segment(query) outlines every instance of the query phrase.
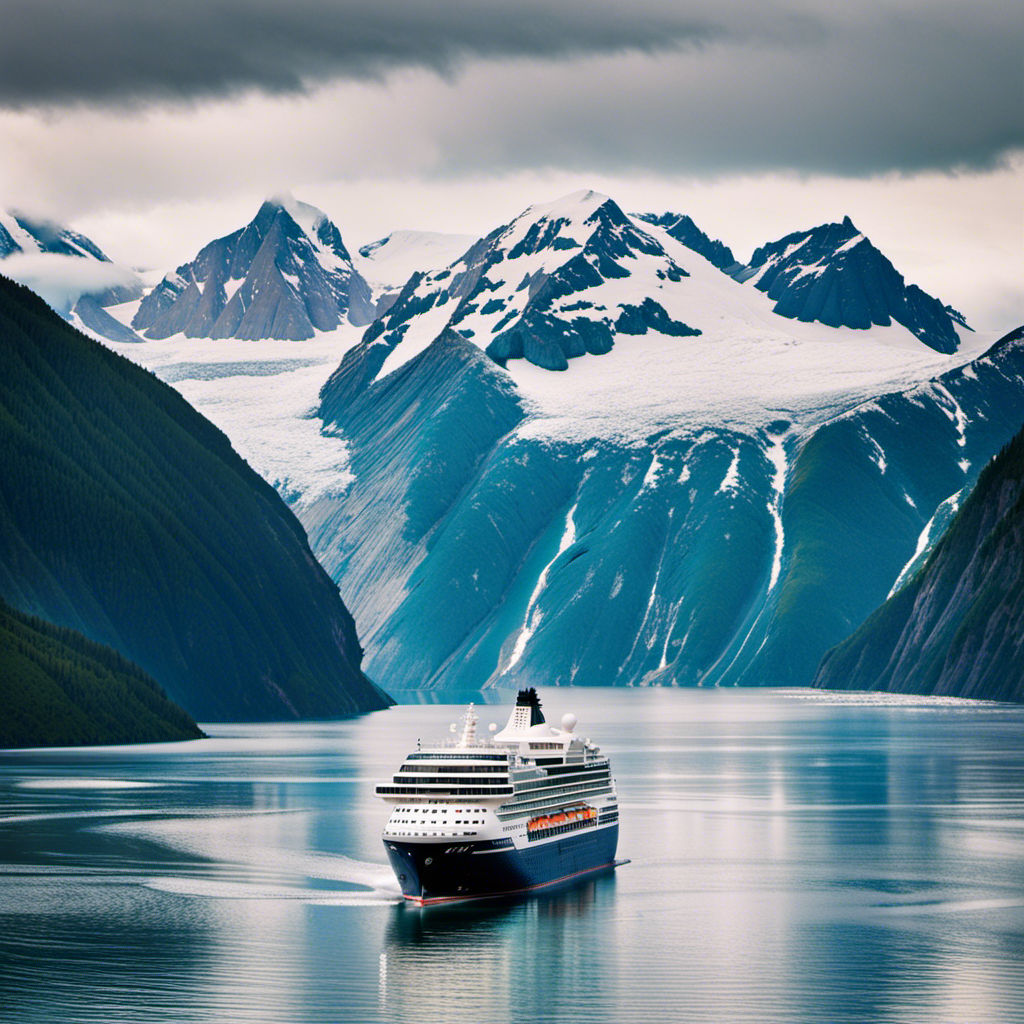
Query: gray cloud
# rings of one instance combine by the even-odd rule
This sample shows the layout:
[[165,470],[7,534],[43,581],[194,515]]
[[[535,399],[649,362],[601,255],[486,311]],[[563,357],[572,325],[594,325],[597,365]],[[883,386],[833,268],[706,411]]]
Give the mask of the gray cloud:
[[[437,173],[544,166],[623,173],[642,172],[709,174],[795,169],[803,173],[862,175],[932,169],[985,168],[999,164],[1009,152],[1024,146],[1024,16],[991,23],[980,14],[968,22],[900,19],[884,26],[860,23],[829,34],[826,40],[798,47],[757,43],[709,47],[696,54],[628,55],[611,62],[597,57],[565,74],[555,66],[520,74],[513,94],[512,69],[494,70],[447,99],[436,129],[441,155]],[[1022,21],[1021,31],[1008,31],[1010,21]]]
[[[124,159],[129,180],[149,161],[137,144],[145,128],[127,112],[152,105],[181,112],[183,101],[299,94],[327,118],[314,124],[276,108],[265,125],[249,118],[243,129],[225,114],[219,146],[178,123],[149,179],[156,181],[195,157],[207,188],[219,165],[237,173],[239,152],[247,151],[253,172],[285,182],[395,172],[448,177],[546,167],[605,173],[716,174],[782,170],[850,175],[993,166],[1024,143],[1024,5],[1014,0],[849,0],[784,0],[723,4],[700,0],[487,0],[132,0],[6,0],[0,37],[0,105],[35,115],[42,106],[76,110],[81,105],[126,117],[123,155],[91,145],[102,164]],[[329,100],[347,80],[347,106]],[[29,157],[8,153],[31,176]],[[195,103],[197,116],[212,105]]]
[[207,98],[249,88],[275,92],[303,91],[309,83],[335,77],[376,78],[403,67],[426,67],[447,75],[467,59],[523,57],[559,58],[576,54],[661,50],[682,45],[702,45],[727,31],[702,0],[686,4],[641,0],[629,5],[611,0],[516,0],[509,2],[454,0],[238,0],[6,0],[0,44],[0,103],[9,106],[85,103],[130,104],[153,99]]

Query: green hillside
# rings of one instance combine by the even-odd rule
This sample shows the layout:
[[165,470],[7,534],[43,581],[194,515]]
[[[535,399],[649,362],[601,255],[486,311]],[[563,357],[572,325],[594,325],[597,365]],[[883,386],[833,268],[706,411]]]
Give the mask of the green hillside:
[[335,716],[384,707],[387,700],[359,670],[362,654],[352,621],[332,581],[313,558],[301,526],[274,491],[235,453],[224,435],[156,377],[75,331],[27,289],[0,277],[0,595],[12,605],[113,647],[155,678],[171,698],[200,720],[251,720]]
[[159,685],[143,671],[110,648],[92,643],[79,633],[21,614],[0,600],[0,747],[52,746],[137,743],[192,739],[205,736],[188,714],[169,701]]

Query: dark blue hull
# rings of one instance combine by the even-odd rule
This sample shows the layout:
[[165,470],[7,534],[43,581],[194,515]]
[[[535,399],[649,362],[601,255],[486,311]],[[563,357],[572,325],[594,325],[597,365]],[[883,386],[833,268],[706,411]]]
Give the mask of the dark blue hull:
[[384,839],[385,848],[406,899],[422,904],[522,894],[567,883],[573,880],[614,866],[618,835],[618,824],[584,830],[519,850],[507,839],[473,843],[429,844]]

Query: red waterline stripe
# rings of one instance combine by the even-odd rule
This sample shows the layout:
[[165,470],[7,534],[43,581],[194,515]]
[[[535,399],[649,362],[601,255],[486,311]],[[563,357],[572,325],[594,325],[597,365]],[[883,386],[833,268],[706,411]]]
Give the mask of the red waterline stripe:
[[576,872],[542,883],[517,890],[512,890],[487,894],[468,896],[434,897],[425,899],[421,897],[405,896],[405,899],[418,906],[430,905],[458,901],[465,902],[476,899],[497,898],[508,896],[517,895],[560,883],[570,879],[621,865],[630,862],[626,860],[613,860],[602,865]]

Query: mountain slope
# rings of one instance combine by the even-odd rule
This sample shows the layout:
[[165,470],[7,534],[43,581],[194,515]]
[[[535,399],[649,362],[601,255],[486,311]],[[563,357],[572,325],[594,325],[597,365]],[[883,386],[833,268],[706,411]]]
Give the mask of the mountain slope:
[[376,312],[378,317],[393,304],[412,275],[441,269],[454,262],[477,241],[476,236],[423,231],[400,230],[360,247],[353,263],[371,286],[376,300]]
[[354,266],[336,226],[318,209],[286,197],[264,202],[251,224],[204,247],[192,262],[180,266],[144,298],[131,324],[148,338],[159,339],[182,333],[188,337],[300,340],[312,337],[315,331],[333,331],[345,317],[356,326],[368,324],[375,314],[370,288]]
[[114,647],[158,680],[172,698],[196,717],[209,720],[328,716],[382,707],[385,701],[359,670],[361,652],[352,621],[330,580],[314,560],[300,526],[274,491],[233,452],[226,438],[173,391],[142,370],[73,330],[27,289],[0,278],[0,524],[0,594],[13,605]]
[[705,257],[710,263],[726,273],[732,273],[742,269],[742,265],[735,258],[730,248],[719,240],[713,240],[695,224],[689,216],[670,213],[660,215],[650,214],[637,214],[636,218],[650,224],[663,228],[667,234],[684,244],[688,248]]
[[[658,223],[628,218],[607,198],[586,192],[532,209],[488,235],[448,269],[412,277],[397,302],[347,354],[320,394],[324,430],[348,442],[355,479],[346,494],[320,497],[299,510],[315,549],[362,625],[369,670],[395,687],[564,684],[807,685],[822,654],[879,605],[931,529],[933,515],[966,487],[1024,417],[1024,345],[1013,341],[986,353],[987,342],[955,323],[959,351],[946,355],[901,324],[830,327],[777,314],[772,297],[732,277]],[[458,453],[460,470],[422,482],[427,468]]]
[[824,656],[813,681],[815,686],[833,689],[876,690],[1024,701],[1024,429],[981,472],[977,484],[921,570],[863,623],[851,636]]
[[186,713],[170,701],[152,678],[112,649],[92,643],[78,632],[53,626],[40,619],[22,615],[0,600],[0,735],[0,748],[39,746],[142,743],[201,738],[204,734]]

